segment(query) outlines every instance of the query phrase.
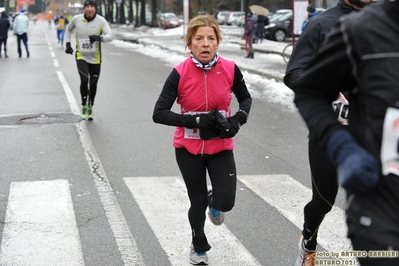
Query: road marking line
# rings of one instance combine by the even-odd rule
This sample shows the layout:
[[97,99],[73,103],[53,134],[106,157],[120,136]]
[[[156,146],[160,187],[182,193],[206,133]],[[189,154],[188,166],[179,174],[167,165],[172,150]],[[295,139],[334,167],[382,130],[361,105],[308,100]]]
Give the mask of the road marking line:
[[125,265],[133,265],[138,266],[145,265],[142,256],[137,247],[137,244],[132,236],[126,221],[119,206],[109,181],[88,133],[85,123],[77,123],[76,125],[89,167],[91,171],[94,182],[97,189],[107,217],[123,260]]
[[[191,231],[188,219],[189,200],[183,180],[179,177],[125,177],[124,180],[143,213],[146,219],[167,255],[171,265],[188,265],[189,259],[189,247],[191,240]],[[225,225],[215,226],[206,219],[205,230],[210,243],[213,248],[208,252],[210,261],[217,265],[260,265],[260,264]],[[226,216],[228,220],[228,212]]]
[[63,88],[68,100],[72,113],[76,115],[80,115],[80,110],[72,92],[70,88],[61,71],[56,71],[58,78]]
[[52,180],[50,181],[18,182],[12,182],[11,184],[1,247],[0,265],[84,265],[84,260],[70,192],[69,185],[67,180]]
[[[312,194],[311,190],[293,178],[288,175],[243,175],[238,177],[240,181],[259,196],[270,205],[274,207],[302,231],[304,219],[303,209],[306,204],[310,201]],[[350,242],[347,236],[347,228],[345,216],[345,212],[341,209],[334,206],[332,210],[326,215],[320,227],[318,234],[318,243],[324,248],[329,251],[346,251],[353,250]]]

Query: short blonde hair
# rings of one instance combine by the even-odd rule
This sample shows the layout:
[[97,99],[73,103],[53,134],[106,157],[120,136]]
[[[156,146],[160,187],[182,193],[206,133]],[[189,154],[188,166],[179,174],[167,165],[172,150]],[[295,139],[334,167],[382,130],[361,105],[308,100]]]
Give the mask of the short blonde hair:
[[222,40],[222,36],[221,31],[217,22],[214,17],[214,16],[207,14],[205,15],[199,15],[195,17],[190,21],[188,26],[187,31],[184,37],[184,40],[186,44],[186,48],[190,45],[198,29],[198,28],[208,26],[213,28],[214,29],[218,44]]

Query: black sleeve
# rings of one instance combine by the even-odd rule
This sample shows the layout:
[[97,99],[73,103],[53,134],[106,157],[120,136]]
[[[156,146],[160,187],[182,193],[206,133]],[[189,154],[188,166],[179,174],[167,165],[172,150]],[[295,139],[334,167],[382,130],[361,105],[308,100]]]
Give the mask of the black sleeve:
[[338,28],[329,34],[325,43],[316,57],[311,62],[294,88],[295,96],[294,101],[301,115],[305,121],[311,133],[320,146],[325,146],[330,135],[338,129],[342,128],[342,125],[338,122],[337,117],[332,108],[332,103],[338,96],[339,92],[353,89],[356,84],[351,72],[352,70],[351,63],[346,53],[347,46],[339,29]]
[[152,118],[155,123],[166,124],[164,125],[183,127],[183,115],[172,112],[171,109],[178,96],[178,87],[180,76],[174,68],[168,77],[164,85],[160,95],[155,105]]
[[284,77],[284,82],[286,86],[293,90],[294,90],[296,82],[300,79],[306,67],[311,61],[319,50],[322,43],[321,34],[322,29],[320,23],[309,23],[306,29],[301,35],[296,44],[291,55],[286,69],[286,73]]
[[239,104],[239,108],[241,111],[241,109],[245,111],[248,115],[250,111],[252,103],[252,99],[250,94],[246,86],[244,78],[240,70],[237,65],[235,65],[234,76],[232,90],[236,97]]

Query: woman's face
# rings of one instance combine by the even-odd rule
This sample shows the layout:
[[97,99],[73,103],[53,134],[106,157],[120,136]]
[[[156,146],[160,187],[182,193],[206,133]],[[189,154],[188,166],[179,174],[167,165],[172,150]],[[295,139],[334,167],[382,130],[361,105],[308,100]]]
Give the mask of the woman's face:
[[219,44],[215,32],[213,28],[209,26],[202,26],[204,27],[199,27],[192,40],[188,47],[191,51],[193,55],[197,60],[203,64],[207,64],[213,59],[215,55]]

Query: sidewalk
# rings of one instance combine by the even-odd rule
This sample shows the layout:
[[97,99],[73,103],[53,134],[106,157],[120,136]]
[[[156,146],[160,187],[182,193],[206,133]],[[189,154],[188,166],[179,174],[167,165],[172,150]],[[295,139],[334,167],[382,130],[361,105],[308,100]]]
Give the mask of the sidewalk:
[[[286,64],[283,59],[282,52],[288,43],[284,43],[266,40],[261,43],[253,44],[255,55],[255,59],[243,59],[246,53],[244,50],[244,41],[242,38],[242,28],[223,27],[223,45],[221,47],[223,55],[235,61],[241,70],[262,76],[282,82],[285,72]],[[145,26],[137,28],[130,26],[122,25],[118,27],[117,25],[111,25],[114,36],[114,39],[145,45],[143,46],[155,45],[163,49],[177,53],[184,53],[185,44],[183,38],[184,27],[167,30]],[[223,50],[223,47],[230,47],[229,50]]]
[[[147,26],[143,26],[138,28],[123,25],[119,26],[112,24],[111,26],[116,39],[119,39],[135,43],[140,43],[140,40],[146,38],[161,38],[163,39],[167,37],[172,38],[178,39],[183,37],[183,30],[181,30],[181,34],[167,33],[165,32],[168,30],[164,30],[156,28],[151,28]],[[264,39],[262,43],[254,43],[253,45],[255,52],[277,54],[281,55],[284,48],[291,43],[281,42],[277,42]],[[223,40],[228,42],[235,43],[240,45],[243,50],[245,44],[239,29],[233,29],[231,30],[223,29],[225,35]],[[166,34],[162,34],[163,31]]]

